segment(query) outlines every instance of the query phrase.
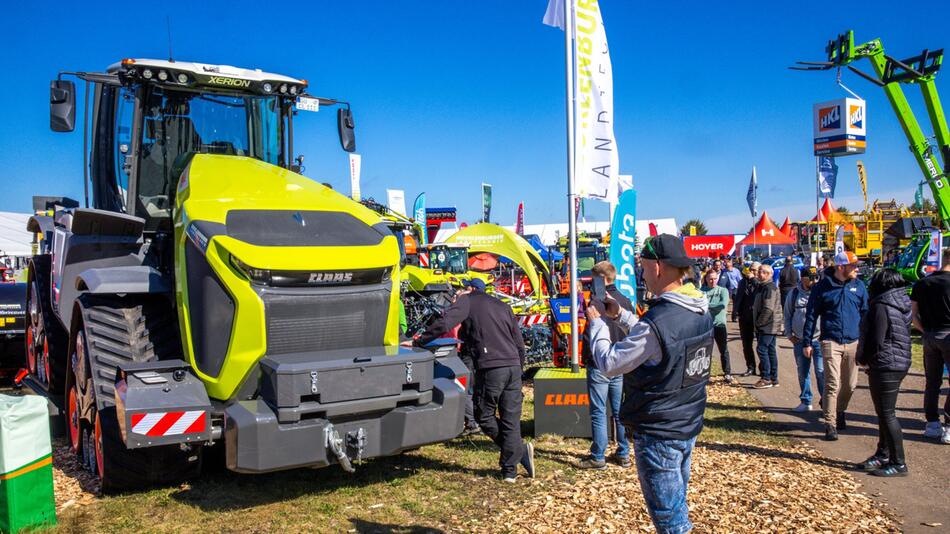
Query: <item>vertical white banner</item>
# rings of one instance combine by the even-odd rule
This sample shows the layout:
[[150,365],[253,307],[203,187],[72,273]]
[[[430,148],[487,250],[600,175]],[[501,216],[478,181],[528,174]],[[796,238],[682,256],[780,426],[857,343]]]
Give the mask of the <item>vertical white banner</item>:
[[406,215],[406,211],[405,194],[403,190],[395,190],[387,189],[387,204],[389,209],[404,216]]
[[356,201],[360,201],[361,197],[360,186],[361,156],[358,154],[350,153],[349,157],[351,184],[351,198]]
[[575,180],[578,196],[606,201],[615,201],[618,180],[619,158],[614,131],[614,118],[612,69],[604,26],[597,0],[585,0],[575,4],[575,78],[576,82],[575,113],[577,124],[575,131]]

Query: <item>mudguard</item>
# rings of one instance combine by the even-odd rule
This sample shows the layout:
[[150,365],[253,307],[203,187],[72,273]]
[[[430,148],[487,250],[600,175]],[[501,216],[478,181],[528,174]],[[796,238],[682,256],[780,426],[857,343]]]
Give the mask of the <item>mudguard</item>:
[[95,294],[130,294],[153,293],[170,293],[173,288],[172,282],[155,268],[148,266],[140,265],[138,266],[130,266],[88,269],[79,274],[75,281],[75,288],[79,291]]

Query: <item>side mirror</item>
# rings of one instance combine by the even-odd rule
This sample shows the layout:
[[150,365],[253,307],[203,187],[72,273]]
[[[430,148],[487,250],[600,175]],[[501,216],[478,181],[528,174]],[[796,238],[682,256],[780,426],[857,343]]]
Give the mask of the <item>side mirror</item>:
[[337,112],[338,131],[341,144],[344,151],[353,153],[356,149],[355,133],[354,129],[355,127],[351,110],[347,108],[339,108]]
[[76,103],[76,96],[75,85],[73,81],[65,80],[55,80],[50,83],[50,129],[56,132],[72,132],[75,127]]

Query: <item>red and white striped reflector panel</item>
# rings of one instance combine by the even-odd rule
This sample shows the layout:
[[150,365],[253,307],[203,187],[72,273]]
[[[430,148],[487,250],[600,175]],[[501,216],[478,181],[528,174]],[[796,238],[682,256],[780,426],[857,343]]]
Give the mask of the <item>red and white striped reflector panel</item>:
[[518,316],[518,321],[520,325],[525,326],[531,326],[539,324],[546,322],[547,318],[547,314],[534,314],[532,315],[524,315]]
[[419,263],[420,267],[429,267],[429,260],[428,253],[422,252],[421,251],[418,255],[419,259]]
[[455,378],[454,382],[464,391],[468,390],[467,389],[468,376],[467,375],[463,375]]
[[206,427],[206,411],[201,409],[196,411],[156,412],[131,415],[132,433],[155,437],[205,432]]

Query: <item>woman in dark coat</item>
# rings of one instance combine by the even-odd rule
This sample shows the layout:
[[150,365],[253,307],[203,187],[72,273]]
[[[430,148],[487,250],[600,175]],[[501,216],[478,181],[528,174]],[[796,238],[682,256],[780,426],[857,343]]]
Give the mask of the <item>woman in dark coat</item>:
[[888,268],[878,272],[872,277],[869,287],[870,304],[868,312],[862,321],[857,357],[858,363],[867,368],[869,388],[879,423],[879,438],[876,452],[864,462],[863,468],[876,476],[907,476],[902,439],[902,431],[895,413],[896,402],[902,380],[906,375],[911,363],[911,303],[906,292],[904,279],[896,270]]

